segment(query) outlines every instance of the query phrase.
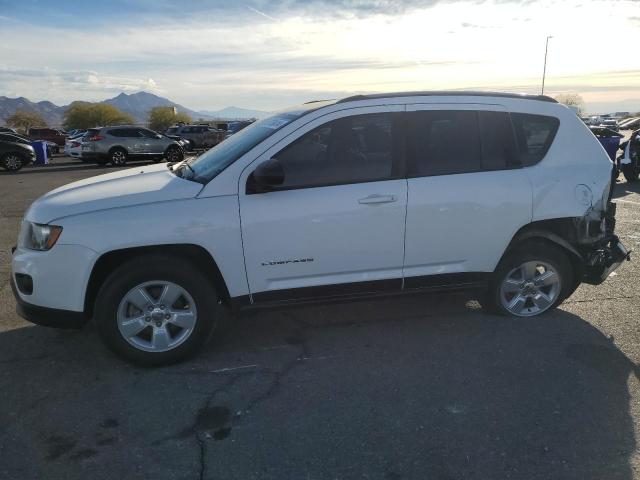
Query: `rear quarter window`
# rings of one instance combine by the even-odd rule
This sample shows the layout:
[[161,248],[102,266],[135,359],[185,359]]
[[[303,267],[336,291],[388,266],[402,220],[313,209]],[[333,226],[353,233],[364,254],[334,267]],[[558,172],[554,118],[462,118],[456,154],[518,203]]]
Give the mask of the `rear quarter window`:
[[552,144],[560,124],[559,119],[555,117],[539,115],[518,113],[511,113],[511,118],[513,125],[517,143],[518,153],[522,166],[531,166],[540,162],[544,157]]

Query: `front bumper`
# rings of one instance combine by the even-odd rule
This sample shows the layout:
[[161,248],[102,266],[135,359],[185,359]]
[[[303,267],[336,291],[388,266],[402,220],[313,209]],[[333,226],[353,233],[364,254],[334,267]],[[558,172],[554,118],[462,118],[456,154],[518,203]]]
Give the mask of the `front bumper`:
[[20,317],[35,324],[51,327],[70,329],[79,329],[86,323],[87,319],[84,312],[78,312],[37,306],[24,301],[19,294],[16,287],[14,279],[12,274],[10,281],[11,287],[16,300],[16,311]]
[[32,288],[30,292],[22,291],[18,287],[17,293],[23,303],[30,305],[47,309],[77,312],[83,312],[85,308],[84,300],[90,273],[98,255],[91,249],[79,245],[57,244],[49,251],[38,251],[21,248],[16,248],[12,254],[12,266],[11,270],[12,282],[16,282],[16,275],[21,274],[32,278]]

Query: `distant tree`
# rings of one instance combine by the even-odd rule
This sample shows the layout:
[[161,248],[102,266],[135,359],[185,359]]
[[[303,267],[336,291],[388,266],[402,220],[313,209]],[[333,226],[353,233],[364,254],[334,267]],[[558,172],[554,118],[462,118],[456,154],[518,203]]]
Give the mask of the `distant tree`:
[[192,123],[192,118],[188,115],[181,112],[175,112],[174,107],[169,106],[167,107],[155,107],[150,112],[148,121],[149,127],[153,130],[160,132],[164,132],[170,126],[180,122],[187,123]]
[[22,110],[16,110],[15,113],[6,119],[6,123],[20,132],[26,134],[31,127],[46,127],[47,123],[42,116],[35,112]]
[[64,123],[64,127],[68,129],[86,129],[101,126],[107,126],[129,124],[133,124],[135,121],[133,117],[111,105],[99,103],[74,102],[65,110]]
[[577,113],[581,116],[584,112],[584,100],[582,96],[576,93],[567,93],[565,94],[558,94],[555,98],[558,102],[567,106],[573,107],[577,108]]

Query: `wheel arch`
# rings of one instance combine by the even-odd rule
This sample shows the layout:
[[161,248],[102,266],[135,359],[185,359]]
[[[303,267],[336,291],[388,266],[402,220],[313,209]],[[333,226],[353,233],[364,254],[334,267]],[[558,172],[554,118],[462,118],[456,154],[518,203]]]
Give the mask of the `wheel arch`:
[[126,262],[142,255],[151,254],[157,254],[170,255],[187,260],[213,282],[221,299],[226,300],[230,298],[228,288],[219,268],[212,255],[203,247],[193,244],[168,244],[164,245],[143,246],[120,249],[107,252],[101,255],[93,266],[88,282],[85,296],[84,309],[88,317],[92,316],[96,298],[100,288],[110,273],[116,268]]
[[128,156],[129,154],[129,152],[127,148],[122,145],[114,145],[110,147],[107,154],[110,156],[114,150],[124,150]]
[[582,255],[574,245],[577,235],[577,230],[574,218],[563,218],[559,219],[552,219],[533,222],[520,228],[513,237],[502,256],[500,261],[510,252],[527,242],[536,242],[551,245],[560,248],[567,256],[571,264],[575,274],[575,281],[579,284],[584,273],[584,259]]
[[175,143],[168,145],[165,149],[163,153],[163,158],[166,158],[167,155],[170,150],[174,149],[184,153],[182,148],[176,143]]

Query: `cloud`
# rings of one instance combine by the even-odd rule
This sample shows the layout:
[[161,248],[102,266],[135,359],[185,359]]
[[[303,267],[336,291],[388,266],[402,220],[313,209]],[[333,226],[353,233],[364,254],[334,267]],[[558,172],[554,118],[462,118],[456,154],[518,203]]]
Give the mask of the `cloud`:
[[59,71],[48,68],[34,69],[25,69],[0,66],[0,91],[6,92],[11,95],[11,92],[20,92],[18,96],[31,96],[31,91],[36,90],[49,92],[47,99],[59,103],[67,103],[73,99],[94,100],[102,100],[109,94],[123,92],[133,92],[144,90],[159,93],[157,85],[153,78],[137,78],[125,76],[107,75],[100,75],[94,71]]
[[338,97],[357,92],[394,90],[482,88],[499,89],[515,84],[532,91],[539,89],[540,70],[544,48],[544,34],[555,34],[550,50],[547,78],[549,86],[569,75],[576,80],[561,80],[572,85],[628,86],[635,82],[635,73],[624,79],[608,74],[600,79],[595,71],[640,70],[640,61],[623,49],[613,49],[601,42],[585,44],[583,32],[615,29],[617,42],[631,45],[637,36],[637,27],[619,18],[632,18],[638,13],[625,2],[617,2],[602,15],[607,1],[595,0],[575,9],[580,0],[485,0],[404,0],[245,0],[241,2],[216,2],[161,0],[113,0],[109,2],[88,2],[79,10],[45,7],[39,15],[19,11],[31,2],[19,2],[11,11],[13,22],[2,23],[0,43],[4,47],[0,67],[0,92],[37,100],[47,98],[63,104],[75,99],[100,100],[123,91],[151,90],[193,108],[215,109],[233,104],[270,110],[308,99]]

